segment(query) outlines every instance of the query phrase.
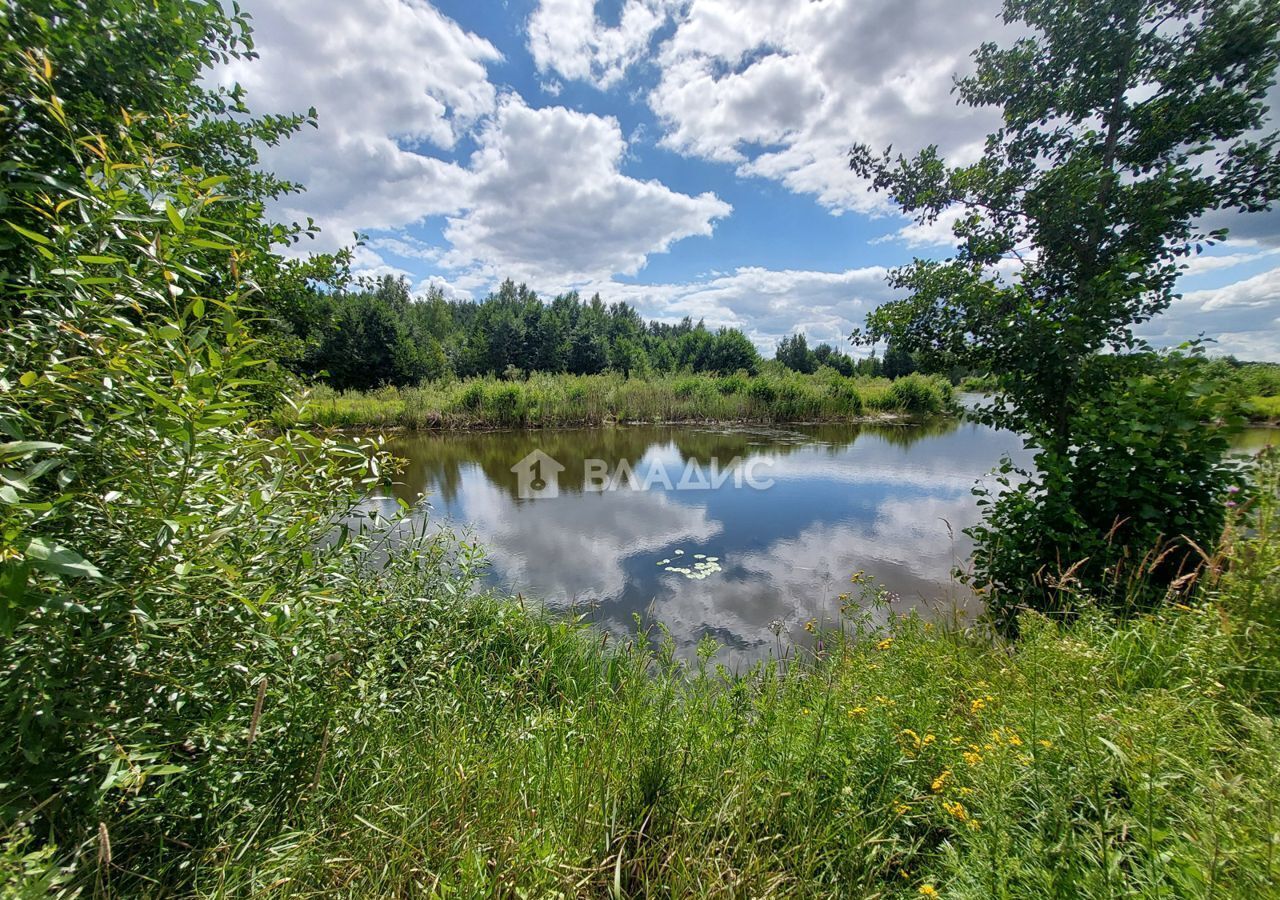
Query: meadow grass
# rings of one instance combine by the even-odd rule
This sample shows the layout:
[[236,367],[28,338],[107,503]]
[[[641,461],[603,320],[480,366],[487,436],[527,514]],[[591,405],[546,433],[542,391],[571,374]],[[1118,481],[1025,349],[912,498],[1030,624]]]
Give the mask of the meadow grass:
[[324,386],[315,386],[299,409],[288,413],[289,420],[326,427],[440,429],[592,426],[613,423],[672,422],[755,422],[846,421],[883,413],[927,415],[948,411],[952,401],[951,386],[943,379],[915,375],[893,381],[872,378],[848,379],[832,371],[811,375],[788,373],[755,376],[678,375],[628,378],[615,374],[584,376],[535,374],[527,380],[504,381],[491,378],[428,382],[412,388],[389,387],[370,392],[336,392]]
[[1280,783],[1280,629],[1280,534],[1276,527],[1276,466],[1272,461],[1255,507],[1240,517],[1203,573],[1200,598],[1122,621],[1094,611],[1065,623],[1026,613],[1017,643],[1002,644],[977,630],[941,627],[912,616],[883,621],[880,592],[855,573],[839,620],[813,623],[815,647],[738,676],[715,666],[713,643],[705,641],[696,659],[681,663],[660,630],[615,647],[596,630],[498,598],[473,597],[442,605],[404,642],[401,677],[387,701],[345,733],[309,800],[281,833],[250,835],[204,867],[199,884],[210,895],[502,897],[1274,897]]

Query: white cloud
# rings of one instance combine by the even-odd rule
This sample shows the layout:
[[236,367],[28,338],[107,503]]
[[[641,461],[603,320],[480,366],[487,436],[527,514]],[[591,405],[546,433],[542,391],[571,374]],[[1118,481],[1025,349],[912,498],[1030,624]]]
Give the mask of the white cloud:
[[895,232],[872,241],[877,244],[898,241],[913,249],[940,247],[956,247],[957,241],[954,232],[954,225],[965,212],[962,208],[956,207],[945,211],[932,221],[923,223],[912,221]]
[[666,129],[664,144],[680,152],[737,165],[738,173],[776,179],[795,192],[811,194],[834,211],[881,211],[886,205],[846,168],[846,154],[853,141],[866,141],[877,149],[891,143],[909,151],[933,142],[954,159],[972,158],[996,119],[991,111],[957,107],[949,76],[969,69],[968,53],[982,41],[1001,36],[995,0],[959,5],[947,0],[746,0],[694,0],[659,54],[663,75],[648,101]]
[[1247,253],[1233,253],[1216,255],[1206,254],[1191,257],[1184,264],[1183,277],[1193,277],[1211,272],[1232,268],[1244,264],[1257,261],[1274,254],[1280,253],[1280,249]]
[[582,286],[583,293],[599,292],[607,302],[625,300],[647,318],[671,322],[687,316],[695,320],[704,319],[709,328],[734,327],[742,329],[762,353],[771,356],[778,340],[797,331],[806,333],[811,343],[828,342],[848,350],[846,339],[868,311],[891,297],[884,268],[875,266],[836,272],[796,270],[775,270],[745,266],[732,273],[698,281],[649,285],[613,282],[591,283]]
[[1280,361],[1280,267],[1218,288],[1187,292],[1175,301],[1165,313],[1138,329],[1140,335],[1155,344],[1162,346],[1174,345],[1202,333],[1217,340],[1212,346],[1212,352],[1234,354],[1242,358],[1253,360]]
[[240,82],[253,108],[261,112],[295,112],[317,107],[320,127],[305,130],[280,146],[263,150],[267,169],[308,186],[305,194],[285,199],[279,212],[291,218],[315,217],[326,229],[325,247],[349,242],[351,231],[402,226],[432,214],[454,212],[462,206],[469,188],[469,174],[455,164],[413,151],[413,147],[451,148],[474,123],[494,110],[497,95],[485,68],[502,57],[488,41],[466,32],[421,0],[312,0],[306,3],[252,3],[255,45],[261,59],[233,61],[216,74],[223,83]]
[[473,181],[466,213],[450,218],[444,234],[453,246],[443,264],[455,268],[479,265],[498,277],[512,277],[536,282],[551,279],[570,284],[640,271],[650,253],[665,252],[675,240],[694,235],[711,235],[714,221],[729,214],[731,207],[711,193],[692,196],[673,191],[657,181],[644,181],[621,174],[626,144],[617,120],[556,107],[533,110],[517,97],[508,96],[480,135],[480,148],[469,163]]
[[628,67],[644,56],[655,33],[667,19],[669,11],[675,7],[673,0],[625,0],[617,26],[605,26],[595,12],[596,0],[542,0],[528,22],[528,46],[539,72],[557,71],[567,79],[590,80],[602,87],[612,86],[622,77]]

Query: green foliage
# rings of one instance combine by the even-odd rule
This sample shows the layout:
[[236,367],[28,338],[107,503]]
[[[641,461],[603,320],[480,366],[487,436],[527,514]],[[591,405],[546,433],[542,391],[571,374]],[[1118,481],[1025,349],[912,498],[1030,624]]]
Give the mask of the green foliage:
[[682,663],[660,633],[644,634],[609,652],[595,631],[496,600],[459,601],[439,607],[439,626],[422,635],[415,672],[353,735],[345,769],[331,769],[293,831],[268,838],[220,876],[220,889],[249,894],[273,884],[286,895],[404,896],[425,881],[440,895],[587,896],[919,896],[926,884],[945,897],[1263,896],[1271,891],[1275,793],[1280,752],[1273,725],[1238,678],[1243,653],[1273,685],[1280,670],[1246,648],[1252,621],[1236,612],[1250,590],[1274,591],[1274,578],[1246,561],[1266,545],[1273,565],[1277,535],[1272,528],[1229,559],[1239,578],[1222,586],[1221,600],[1134,618],[1124,625],[1092,612],[1066,624],[1028,614],[1017,646],[994,646],[976,634],[882,614],[885,596],[857,577],[840,613],[813,624],[819,656],[803,650],[739,676],[714,665],[714,640]]
[[492,379],[425,382],[417,387],[380,389],[368,392],[336,392],[322,386],[312,389],[304,408],[278,410],[274,418],[281,424],[304,422],[331,427],[373,428],[399,426],[415,429],[459,429],[483,427],[550,427],[655,422],[729,422],[848,421],[869,411],[926,416],[948,411],[952,406],[950,385],[942,378],[913,375],[899,383],[880,379],[849,379],[828,368],[811,377],[794,373],[753,377],[737,374],[721,378],[704,375],[632,377],[628,379],[620,374],[580,376],[534,374],[524,381],[505,382]]
[[289,361],[295,372],[342,390],[369,390],[382,386],[409,387],[428,379],[534,373],[593,375],[611,370],[630,377],[678,371],[729,375],[738,371],[754,374],[760,356],[744,333],[730,328],[710,332],[703,323],[647,324],[625,303],[606,304],[597,296],[585,301],[575,293],[560,295],[547,304],[528,288],[506,280],[495,293],[480,302],[446,300],[437,289],[411,300],[407,282],[389,277],[376,281],[363,281],[311,299],[306,316],[291,319],[289,345],[305,348]]
[[[1075,576],[1091,579],[1110,569],[1094,549],[1135,556],[1150,546],[1115,547],[1116,541],[1203,539],[1216,516],[1184,508],[1182,468],[1215,477],[1219,436],[1146,443],[1141,436],[1165,431],[1166,417],[1197,407],[1196,395],[1151,402],[1131,373],[1145,362],[1133,328],[1169,307],[1184,260],[1225,236],[1201,224],[1212,211],[1267,209],[1280,193],[1280,132],[1264,133],[1267,93],[1280,60],[1280,1],[1221,3],[1214,0],[1123,0],[1067,5],[1039,0],[1006,0],[1004,19],[1024,25],[1027,35],[1005,49],[986,43],[975,52],[976,72],[956,85],[963,103],[1001,108],[1004,126],[989,137],[983,157],[968,166],[948,167],[932,146],[910,160],[855,147],[850,165],[924,223],[955,207],[958,253],[950,260],[920,260],[891,274],[891,282],[910,296],[881,306],[868,319],[866,339],[886,339],[930,368],[990,372],[997,388],[993,405],[979,413],[986,421],[1022,433],[1036,450],[1037,481],[992,504],[989,525],[974,533],[981,545],[974,579],[991,592],[1060,574],[1085,549],[1094,561]],[[1107,478],[1147,481],[1122,495],[1141,504],[1133,511],[1095,488],[1098,459],[1124,470]],[[1222,482],[1195,486],[1194,505],[1226,489]],[[1148,465],[1137,477],[1124,468],[1135,451]],[[1193,389],[1192,380],[1169,376],[1165,390]],[[1115,517],[1143,523],[1125,532],[1110,532]],[[996,606],[1038,601],[1034,595],[1005,597]],[[1011,259],[1019,264],[1012,280],[999,267]],[[1109,405],[1130,418],[1099,412]]]
[[1238,464],[1229,457],[1226,431],[1203,425],[1228,415],[1224,400],[1205,379],[1198,357],[1175,355],[1154,358],[1128,357],[1111,361],[1129,368],[1121,389],[1081,405],[1076,417],[1072,460],[1059,460],[1050,450],[1037,455],[1037,472],[1015,470],[1006,460],[998,477],[998,492],[982,492],[989,513],[973,531],[977,543],[973,564],[988,595],[988,611],[1000,624],[1011,625],[1021,601],[1049,611],[1070,610],[1093,594],[1122,599],[1128,606],[1144,606],[1194,585],[1184,577],[1197,569],[1223,529],[1225,500],[1241,486]]
[[935,414],[943,412],[951,403],[952,395],[950,384],[944,380],[924,377],[913,373],[894,379],[888,391],[889,402],[892,407],[919,414]]
[[[398,662],[398,628],[420,627],[423,601],[468,583],[469,554],[444,538],[401,540],[394,565],[374,574],[382,553],[351,514],[360,497],[386,477],[389,460],[375,444],[353,445],[298,432],[261,429],[253,420],[264,392],[262,343],[249,324],[256,287],[246,274],[271,267],[255,228],[244,228],[226,181],[168,153],[181,135],[125,125],[109,140],[94,137],[66,150],[83,168],[51,179],[22,165],[6,169],[5,200],[25,210],[28,226],[5,221],[14,259],[0,304],[0,702],[0,806],[7,825],[19,818],[40,838],[33,849],[11,836],[1,857],[5,880],[39,878],[43,852],[80,862],[79,880],[96,871],[99,889],[135,896],[155,872],[166,871],[175,889],[240,836],[271,827],[303,796],[355,715],[376,707],[381,680]],[[53,103],[51,71],[35,58],[30,106]]]

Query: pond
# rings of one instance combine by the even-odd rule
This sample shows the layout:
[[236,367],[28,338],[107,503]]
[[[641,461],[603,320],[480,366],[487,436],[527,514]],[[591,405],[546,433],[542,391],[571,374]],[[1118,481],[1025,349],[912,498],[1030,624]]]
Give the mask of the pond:
[[[637,618],[666,625],[684,656],[707,634],[725,646],[716,659],[737,667],[805,638],[805,623],[836,619],[852,573],[862,571],[890,591],[893,611],[916,608],[931,616],[973,612],[977,603],[951,573],[968,559],[972,544],[962,531],[979,517],[972,491],[1005,453],[1021,464],[1029,458],[1016,435],[970,422],[947,420],[924,424],[757,427],[636,426],[573,430],[400,434],[389,438],[389,449],[409,462],[392,495],[372,498],[369,504],[393,513],[397,497],[413,505],[414,515],[466,531],[489,551],[487,578],[493,586],[565,609],[575,607],[618,636],[634,634]],[[1242,448],[1256,449],[1271,440],[1272,431],[1256,428],[1240,438]]]

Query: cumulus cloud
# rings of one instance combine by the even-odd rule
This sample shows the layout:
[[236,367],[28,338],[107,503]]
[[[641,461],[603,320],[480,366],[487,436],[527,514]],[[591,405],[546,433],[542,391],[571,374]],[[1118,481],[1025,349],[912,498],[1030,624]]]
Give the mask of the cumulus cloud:
[[996,119],[991,111],[957,107],[951,91],[951,74],[969,69],[968,54],[979,42],[1001,36],[996,0],[957,5],[947,0],[746,0],[693,0],[659,53],[663,76],[648,101],[666,129],[663,144],[680,152],[737,165],[738,173],[776,179],[795,192],[811,194],[834,211],[880,211],[885,204],[843,165],[851,142],[861,139],[876,148],[892,143],[908,151],[934,142],[955,159],[972,158]]
[[453,247],[443,263],[455,268],[478,264],[492,269],[495,275],[538,281],[553,277],[568,283],[637,272],[651,253],[666,251],[674,241],[693,235],[711,235],[714,221],[728,215],[732,207],[709,192],[694,196],[673,191],[659,182],[635,179],[620,172],[627,145],[617,120],[558,107],[532,109],[516,96],[507,96],[480,136],[480,148],[469,163],[473,180],[467,213],[450,218],[444,234]]
[[1280,362],[1280,285],[1280,267],[1218,288],[1187,292],[1175,301],[1165,313],[1139,330],[1140,335],[1159,346],[1173,345],[1201,333],[1216,340],[1213,351],[1233,354],[1246,359]]
[[327,227],[326,245],[346,243],[354,230],[399,227],[429,215],[455,212],[465,204],[471,176],[460,166],[415,150],[425,148],[450,149],[476,122],[494,110],[498,97],[485,68],[502,57],[493,44],[468,32],[421,0],[313,0],[307,3],[252,3],[257,60],[235,60],[216,74],[223,83],[240,82],[255,110],[293,112],[316,106],[320,127],[306,130],[283,145],[263,150],[267,169],[308,186],[305,194],[285,199],[280,213],[299,220],[311,215]]
[[652,39],[677,4],[671,0],[626,0],[622,7],[618,25],[607,27],[595,13],[596,0],[542,0],[528,21],[528,48],[540,73],[554,71],[569,79],[590,80],[603,87],[612,86],[620,80],[628,67],[646,54]]
[[586,284],[582,289],[586,293],[598,291],[606,301],[626,301],[646,317],[671,322],[687,317],[704,320],[709,328],[732,327],[742,329],[762,353],[771,356],[779,339],[795,332],[805,332],[811,343],[828,342],[840,346],[869,310],[894,296],[886,281],[887,270],[877,265],[834,272],[803,270],[774,270],[757,267],[742,267],[733,272],[690,282],[646,285],[615,282]]

